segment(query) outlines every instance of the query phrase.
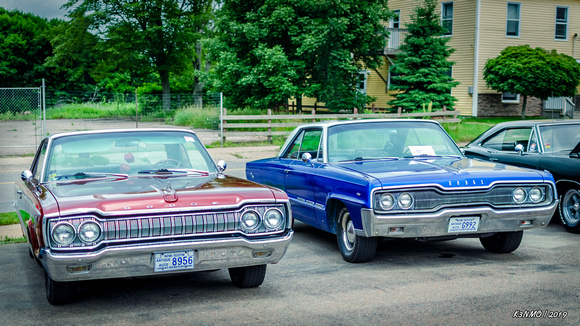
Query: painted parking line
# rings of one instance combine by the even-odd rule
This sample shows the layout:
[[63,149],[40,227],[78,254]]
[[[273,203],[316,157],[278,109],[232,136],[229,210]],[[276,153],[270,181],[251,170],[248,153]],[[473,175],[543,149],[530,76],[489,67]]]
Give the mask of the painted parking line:
[[14,182],[0,182],[0,185],[10,184],[14,184]]

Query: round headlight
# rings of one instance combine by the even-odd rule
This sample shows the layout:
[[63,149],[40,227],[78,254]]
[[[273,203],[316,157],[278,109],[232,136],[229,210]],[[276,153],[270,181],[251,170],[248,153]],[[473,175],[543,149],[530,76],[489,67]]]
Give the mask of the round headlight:
[[275,229],[279,227],[283,222],[283,216],[281,212],[277,209],[269,209],[264,215],[264,222],[267,227],[271,229]]
[[412,206],[413,202],[413,197],[408,193],[404,193],[399,196],[398,201],[400,208],[404,209],[408,209]]
[[83,242],[88,243],[92,243],[94,242],[100,237],[101,231],[100,225],[93,221],[87,221],[82,224],[79,228],[78,233],[79,233],[79,237]]
[[533,187],[530,191],[529,195],[530,199],[533,203],[537,203],[541,201],[543,196],[542,190],[538,187]]
[[392,195],[387,193],[380,195],[379,202],[380,208],[384,210],[389,210],[393,208],[394,204],[394,199]]
[[241,217],[241,220],[243,228],[247,230],[252,230],[257,228],[260,222],[260,217],[257,212],[249,210],[249,211],[244,212]]
[[68,245],[74,241],[75,237],[75,231],[72,225],[68,223],[59,223],[53,228],[52,233],[52,237],[55,242],[59,245]]
[[522,188],[515,188],[513,192],[513,198],[516,203],[520,204],[524,202],[526,198],[526,193],[524,189]]

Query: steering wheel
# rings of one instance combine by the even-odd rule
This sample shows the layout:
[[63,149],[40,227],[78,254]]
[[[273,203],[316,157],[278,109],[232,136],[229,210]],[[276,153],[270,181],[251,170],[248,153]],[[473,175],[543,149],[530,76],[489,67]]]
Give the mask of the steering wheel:
[[182,162],[172,159],[164,159],[166,160],[162,160],[155,163],[154,166],[159,169],[162,168],[179,168],[182,164]]

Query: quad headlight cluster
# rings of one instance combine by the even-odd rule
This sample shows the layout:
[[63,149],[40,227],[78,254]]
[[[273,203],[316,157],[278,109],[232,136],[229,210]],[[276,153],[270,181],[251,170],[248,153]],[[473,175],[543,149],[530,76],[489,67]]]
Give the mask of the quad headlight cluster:
[[53,242],[59,246],[66,246],[70,245],[78,238],[83,244],[88,245],[95,243],[101,236],[101,226],[97,222],[90,220],[86,220],[76,227],[68,222],[60,222],[53,226],[51,230],[51,237]]
[[407,210],[412,208],[414,203],[414,197],[408,192],[398,194],[384,193],[378,196],[378,200],[379,208],[386,211],[390,210],[397,209]]
[[533,203],[538,203],[544,200],[545,195],[545,191],[539,187],[536,186],[532,187],[518,187],[513,190],[512,196],[513,200],[516,204]]
[[270,231],[282,229],[284,228],[285,217],[281,210],[277,208],[270,208],[265,210],[261,215],[259,210],[251,209],[245,210],[241,215],[240,220],[241,226],[243,231],[248,232],[252,232],[256,231],[260,229],[266,229],[263,231]]

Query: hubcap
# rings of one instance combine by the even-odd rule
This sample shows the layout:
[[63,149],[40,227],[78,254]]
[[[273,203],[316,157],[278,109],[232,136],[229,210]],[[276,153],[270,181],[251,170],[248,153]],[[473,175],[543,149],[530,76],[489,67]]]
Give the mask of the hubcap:
[[565,209],[563,209],[563,216],[567,225],[572,227],[577,225],[580,221],[580,193],[576,190],[569,190],[566,194],[563,200],[563,204]]
[[354,247],[356,240],[356,236],[355,232],[354,225],[350,218],[350,214],[346,213],[343,217],[342,224],[342,230],[343,228],[342,234],[343,242],[345,246],[348,251],[352,251]]

